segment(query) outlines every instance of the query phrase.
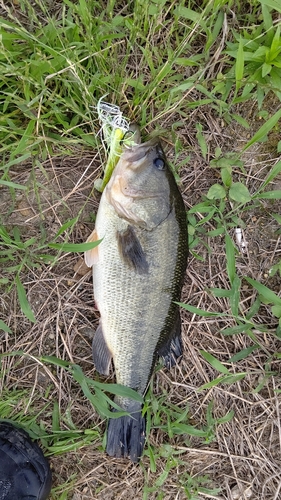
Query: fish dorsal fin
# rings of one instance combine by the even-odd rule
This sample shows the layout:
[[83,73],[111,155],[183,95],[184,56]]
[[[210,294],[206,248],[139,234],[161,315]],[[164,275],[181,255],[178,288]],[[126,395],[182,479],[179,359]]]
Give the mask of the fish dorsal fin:
[[106,343],[103,332],[101,324],[99,324],[94,336],[92,344],[93,362],[94,360],[95,367],[98,372],[103,375],[109,375],[110,363],[111,363],[112,355]]
[[148,273],[148,264],[145,253],[140,242],[135,233],[133,228],[130,224],[125,231],[117,231],[117,236],[118,246],[119,252],[121,257],[128,266],[136,270],[140,274],[144,274]]
[[[88,250],[85,252],[84,253],[84,258],[85,262],[88,267],[91,267],[98,262],[98,246],[96,246],[96,247],[90,250]],[[88,243],[90,242],[94,242],[98,240],[99,240],[98,235],[96,229],[94,229],[94,230],[88,238],[86,242]]]

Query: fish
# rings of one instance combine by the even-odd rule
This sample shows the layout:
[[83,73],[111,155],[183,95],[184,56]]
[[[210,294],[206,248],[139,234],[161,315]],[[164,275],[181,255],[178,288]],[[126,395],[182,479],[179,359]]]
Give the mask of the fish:
[[[85,252],[85,263],[93,269],[93,283],[95,303],[100,313],[100,322],[93,339],[92,350],[95,367],[100,374],[108,376],[113,361],[117,383],[137,391],[141,396],[145,395],[157,358],[162,358],[166,367],[171,368],[182,355],[181,322],[178,304],[186,270],[188,253],[188,243],[186,214],[183,200],[173,174],[158,138],[125,148],[101,197],[95,223],[95,228],[87,241],[101,241],[94,249]],[[142,413],[142,403],[127,397],[115,396],[114,401],[127,415],[108,419],[106,452],[110,456],[129,459],[135,463],[139,462],[145,443],[145,417]]]

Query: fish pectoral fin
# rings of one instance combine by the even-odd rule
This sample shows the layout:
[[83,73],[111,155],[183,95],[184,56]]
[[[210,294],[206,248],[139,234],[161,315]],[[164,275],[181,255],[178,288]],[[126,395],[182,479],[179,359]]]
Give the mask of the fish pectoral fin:
[[133,227],[129,225],[125,231],[117,231],[117,235],[118,247],[120,255],[123,260],[127,265],[141,274],[145,274],[148,273],[148,264],[145,253],[139,240],[135,233]]
[[96,369],[100,374],[105,375],[109,375],[109,371],[112,358],[112,355],[106,343],[103,332],[101,324],[100,324],[97,329],[94,336],[92,344],[92,351],[94,364]]
[[181,323],[180,312],[178,311],[176,315],[174,324],[171,330],[170,334],[166,340],[158,349],[158,355],[163,358],[164,364],[168,369],[176,365],[178,359],[182,356],[183,352],[182,348],[181,327]]
[[[84,258],[85,262],[88,267],[91,267],[98,262],[98,246],[96,246],[96,247],[90,250],[84,252]],[[96,229],[94,229],[94,230],[88,238],[86,242],[87,243],[91,242],[95,242],[99,240],[98,235]]]

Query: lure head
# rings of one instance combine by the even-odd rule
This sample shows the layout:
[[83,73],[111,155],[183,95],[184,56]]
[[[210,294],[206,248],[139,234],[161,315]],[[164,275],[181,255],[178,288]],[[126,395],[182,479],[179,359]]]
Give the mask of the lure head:
[[113,128],[111,135],[109,148],[109,154],[108,158],[107,163],[104,170],[104,179],[97,179],[94,184],[95,188],[100,192],[102,192],[109,181],[114,170],[119,160],[121,155],[125,148],[134,146],[141,143],[140,128],[135,124],[131,124],[126,131],[126,127],[120,128]]

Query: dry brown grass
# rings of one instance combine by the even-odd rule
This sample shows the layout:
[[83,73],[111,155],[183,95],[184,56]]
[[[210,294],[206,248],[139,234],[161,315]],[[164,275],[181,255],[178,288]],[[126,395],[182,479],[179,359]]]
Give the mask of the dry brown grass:
[[[154,393],[158,398],[167,391],[167,401],[184,410],[188,404],[190,423],[201,428],[205,425],[208,404],[213,401],[213,418],[220,418],[233,409],[234,417],[230,422],[216,426],[215,439],[207,445],[201,438],[179,436],[169,440],[166,433],[158,429],[151,430],[149,441],[157,450],[164,444],[170,444],[179,452],[182,463],[173,467],[163,485],[148,494],[147,499],[181,500],[187,498],[179,481],[187,472],[195,479],[207,474],[211,480],[210,487],[220,487],[222,492],[215,497],[203,492],[197,498],[276,500],[281,497],[281,465],[280,396],[280,361],[270,358],[280,347],[280,341],[270,334],[255,332],[261,348],[232,366],[232,373],[247,372],[246,378],[232,385],[221,385],[201,391],[200,387],[218,376],[218,372],[210,366],[200,354],[201,349],[207,351],[231,368],[230,357],[251,344],[250,338],[242,334],[225,337],[219,332],[227,326],[234,326],[234,321],[228,318],[201,318],[182,310],[184,354],[181,364],[171,371],[161,370],[154,375]],[[43,264],[40,268],[29,269],[21,276],[37,321],[32,325],[20,311],[14,289],[1,295],[1,316],[13,331],[13,335],[1,333],[1,353],[22,350],[31,355],[53,355],[79,364],[88,377],[96,377],[91,356],[91,338],[98,319],[94,304],[90,272],[82,275],[77,267],[78,255],[62,254],[55,266]],[[77,243],[85,240],[93,228],[90,216],[98,208],[98,200],[92,196],[92,188],[100,166],[99,156],[84,152],[75,157],[47,161],[43,164],[44,174],[38,170],[35,174],[36,184],[41,183],[39,190],[40,207],[32,183],[27,195],[16,198],[13,214],[8,213],[8,193],[1,188],[1,211],[10,227],[18,225],[26,238],[38,235],[44,226],[49,242],[61,225],[81,212],[79,220],[70,238]],[[152,487],[166,467],[168,461],[164,456],[157,458],[157,472],[151,472],[148,456],[144,456],[140,466],[107,457],[101,449],[101,438],[97,446],[89,446],[51,458],[55,486],[64,485],[73,477],[69,498],[73,500],[143,499],[144,484]],[[39,417],[50,432],[52,403],[58,400],[61,416],[61,427],[66,429],[68,412],[77,428],[85,429],[97,426],[103,434],[105,426],[68,372],[61,368],[54,369],[31,358],[4,357],[2,364],[4,376],[0,381],[0,389],[26,388],[29,395],[14,411],[15,417],[19,408],[38,413],[49,403],[49,407]],[[181,172],[182,190],[187,209],[195,205],[217,179],[217,172],[208,166],[216,145],[224,151],[239,150],[247,139],[238,127],[233,129],[214,119],[211,110],[198,112],[194,113],[179,131],[184,148],[191,154],[190,162]],[[237,267],[240,277],[247,275],[263,282],[279,293],[281,278],[268,279],[268,270],[280,257],[280,237],[276,236],[276,225],[270,215],[272,210],[278,211],[279,206],[264,202],[259,210],[245,212],[247,252],[238,256]],[[212,287],[228,288],[224,242],[221,237],[202,239],[211,247],[210,253],[202,243],[195,250],[204,260],[190,256],[182,300],[205,310],[229,312],[227,299],[213,297],[208,290]],[[246,175],[237,170],[237,178],[241,175],[251,191],[258,187],[275,160],[263,145],[244,154]],[[207,162],[203,161],[193,130],[198,120],[203,120],[209,147]],[[25,165],[11,172],[14,181],[23,184],[29,180],[30,166]],[[276,324],[269,307],[265,306],[260,311],[258,320],[274,330]],[[243,306],[247,311],[256,296],[245,282],[242,297]],[[172,158],[173,149],[167,140],[168,155]],[[211,221],[206,229],[213,229]]]

